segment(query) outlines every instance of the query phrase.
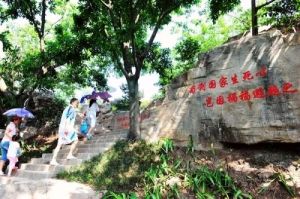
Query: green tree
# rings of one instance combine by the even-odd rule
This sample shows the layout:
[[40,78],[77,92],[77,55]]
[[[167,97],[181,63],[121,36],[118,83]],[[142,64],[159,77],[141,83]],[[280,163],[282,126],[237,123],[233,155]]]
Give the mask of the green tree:
[[262,14],[265,19],[264,24],[271,25],[280,28],[285,27],[283,28],[292,29],[296,27],[294,27],[300,20],[300,0],[282,0],[265,7],[263,10],[263,14]]
[[185,23],[182,24],[180,23],[176,25],[176,28],[182,30],[182,36],[180,40],[176,45],[174,49],[172,54],[174,62],[172,67],[166,69],[164,76],[160,75],[160,84],[163,86],[170,83],[176,76],[180,75],[188,70],[193,67],[198,60],[199,54],[208,52],[214,48],[221,45],[228,40],[231,35],[235,33],[235,29],[232,23],[227,22],[223,17],[220,17],[214,25],[209,18],[204,16],[200,16],[203,18],[201,22],[193,20],[187,23],[190,25],[186,28]]
[[128,86],[126,84],[122,84],[120,87],[121,91],[122,89],[123,94],[122,99],[116,100],[117,101],[113,104],[116,106],[117,110],[129,110],[129,93]]
[[[109,64],[102,67],[113,66],[116,71],[125,76],[129,90],[130,106],[130,124],[129,139],[135,139],[140,132],[139,115],[139,96],[138,81],[142,71],[147,69],[145,63],[153,63],[149,58],[149,54],[153,48],[154,40],[160,28],[165,24],[169,23],[171,19],[171,12],[178,11],[181,7],[185,7],[197,2],[199,0],[176,0],[172,1],[156,0],[152,1],[148,0],[118,0],[114,1],[96,0],[79,0],[79,12],[74,16],[76,27],[74,30],[81,41],[81,45],[84,50],[93,55],[99,55],[109,59]],[[147,39],[147,31],[151,31],[150,37]]]
[[[1,10],[0,16],[2,20],[6,21],[7,31],[1,33],[0,38],[4,45],[5,57],[0,62],[0,76],[8,87],[7,91],[0,91],[1,101],[0,105],[3,110],[17,106],[22,106],[25,100],[32,97],[32,92],[36,89],[54,89],[72,95],[73,91],[80,86],[92,86],[100,90],[106,87],[106,79],[104,73],[99,66],[99,63],[95,57],[81,63],[81,58],[77,58],[81,49],[80,45],[75,38],[74,34],[72,34],[71,27],[73,27],[73,15],[76,10],[75,6],[69,3],[63,4],[64,1],[55,0],[47,3],[49,10],[55,12],[60,19],[54,24],[45,24],[44,35],[47,39],[43,51],[40,48],[40,40],[35,27],[30,24],[26,25],[18,23],[15,23],[14,19],[19,19],[24,11],[18,9],[16,15],[11,14],[13,5],[7,4]],[[39,1],[31,1],[32,5]],[[57,33],[61,31],[61,35]],[[36,19],[39,17],[36,14]],[[57,34],[54,35],[54,30]],[[4,3],[0,1],[1,5]]]
[[46,13],[48,6],[47,0],[38,1],[32,0],[22,0],[24,1],[16,0],[11,0],[7,1],[3,1],[6,5],[6,9],[2,10],[1,15],[1,20],[4,21],[9,19],[10,18],[16,19],[19,18],[24,18],[28,20],[30,24],[34,27],[34,29],[38,36],[40,45],[40,50],[42,53],[45,49],[45,43],[44,39],[45,35]]
[[[235,7],[240,4],[240,0],[210,0],[209,3],[210,9],[210,13],[211,17],[215,22],[219,17],[219,16],[223,15],[233,10],[234,8]],[[257,5],[257,0],[251,0],[251,13],[252,31],[252,35],[258,35],[258,11],[268,5],[276,1],[277,0],[265,0],[265,2],[261,4]]]

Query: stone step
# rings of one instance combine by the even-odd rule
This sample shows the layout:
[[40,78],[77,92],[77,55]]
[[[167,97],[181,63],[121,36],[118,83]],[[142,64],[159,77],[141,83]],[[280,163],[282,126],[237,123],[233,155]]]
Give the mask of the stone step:
[[[111,147],[116,143],[114,142],[87,142],[85,143],[79,143],[76,147],[77,149],[88,148],[106,147]],[[71,147],[71,145],[67,145],[65,146],[64,146],[60,149],[63,150],[69,150]]]
[[[88,159],[88,158],[84,159],[73,159],[69,160],[65,159],[57,159],[57,162],[61,165],[78,165],[82,163]],[[52,156],[50,159],[50,157],[48,158],[32,158],[30,162],[28,163],[33,164],[49,164],[51,160]]]
[[[100,153],[75,153],[74,156],[79,159],[88,159],[93,157],[99,154]],[[52,153],[44,153],[42,156],[42,158],[47,159],[51,158],[50,159],[54,156],[53,155]],[[68,153],[68,152],[66,153],[60,153],[57,155],[58,159],[62,159],[67,157]]]
[[52,178],[56,176],[57,172],[51,171],[52,172],[48,171],[47,172],[45,171],[37,171],[23,170],[19,170],[17,171],[15,176],[19,177],[20,178],[26,178],[32,180],[38,180],[48,178]]
[[[19,180],[18,182],[13,181],[12,183],[5,184],[5,186],[0,186],[0,198],[7,199],[55,199],[59,198],[70,199],[99,199],[99,193],[94,191],[88,186],[73,182],[69,182],[61,180],[51,179],[47,179],[33,180],[23,179],[24,181]],[[21,179],[23,178],[14,177],[8,179]]]
[[56,166],[47,164],[34,164],[26,163],[21,165],[20,171],[22,170],[37,171],[54,172],[59,172],[64,170],[72,168],[71,167],[71,165],[60,165]]
[[14,177],[0,176],[0,185],[14,184],[18,184],[20,182],[26,182],[31,181],[30,179],[17,177],[15,175]]
[[110,134],[100,134],[100,135],[96,133],[94,134],[94,138],[101,139],[111,139],[126,138],[127,136],[128,135],[123,133],[121,134],[114,134],[116,135]]
[[120,136],[110,137],[106,137],[100,136],[102,137],[96,136],[92,137],[90,140],[84,141],[79,141],[79,143],[83,143],[96,142],[102,142],[100,143],[107,142],[115,142],[121,140],[126,140],[127,137],[125,136]]
[[[94,146],[96,147],[91,147],[79,148],[75,148],[74,153],[76,157],[77,152],[78,153],[101,153],[111,148],[113,146]],[[58,154],[69,153],[69,149],[61,149]]]
[[104,140],[100,139],[95,139],[91,138],[93,139],[85,141],[80,141],[79,143],[80,145],[85,144],[99,144],[107,142],[116,142],[121,140],[125,140],[125,138],[111,139]]
[[113,135],[111,136],[116,135],[127,135],[128,134],[128,130],[120,129],[118,130],[117,130],[109,132],[106,133],[101,131],[96,131],[96,130],[94,131],[100,133],[97,135],[106,135],[110,136]]

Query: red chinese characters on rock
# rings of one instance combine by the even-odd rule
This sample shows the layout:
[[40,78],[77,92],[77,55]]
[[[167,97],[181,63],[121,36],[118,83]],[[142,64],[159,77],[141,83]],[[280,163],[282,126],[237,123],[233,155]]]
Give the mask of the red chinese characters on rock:
[[280,94],[280,92],[277,86],[275,85],[270,85],[268,86],[267,95],[270,96],[279,96]]
[[216,88],[216,81],[214,80],[210,80],[209,83],[209,88],[212,89]]
[[266,77],[267,75],[267,67],[263,65],[261,68],[256,74],[257,77]]
[[228,102],[231,103],[236,103],[238,100],[237,93],[233,92],[235,93],[229,93],[227,97]]
[[[231,103],[236,103],[240,101],[242,102],[251,100],[251,96],[254,99],[261,99],[267,97],[275,96],[279,96],[281,94],[292,94],[298,92],[298,90],[294,88],[293,87],[292,83],[288,82],[286,82],[282,84],[282,91],[280,92],[279,88],[275,85],[270,85],[265,89],[261,86],[256,88],[251,91],[247,90],[242,90],[238,96],[237,92],[228,93],[226,100],[225,99],[222,95],[219,95],[216,99],[216,104],[218,105],[222,105],[226,103],[226,102]],[[213,98],[209,96],[206,100],[206,106],[209,107],[213,107]]]
[[241,94],[239,96],[242,101],[249,101],[251,97],[248,90],[245,90],[241,91]]
[[208,107],[213,107],[213,102],[212,97],[208,96],[207,98],[206,96],[206,101],[205,105]]
[[191,94],[195,94],[196,90],[196,86],[194,85],[190,87],[189,92]]
[[232,83],[233,85],[239,83],[238,80],[238,78],[236,74],[235,74],[231,77]]
[[251,80],[254,79],[254,78],[251,73],[250,71],[247,71],[243,73],[243,81]]
[[119,116],[116,118],[117,122],[117,128],[122,129],[128,129],[129,127],[129,116]]
[[222,75],[219,81],[220,87],[223,88],[228,85],[227,78],[228,77],[225,77]]
[[265,96],[265,91],[263,87],[259,87],[253,90],[253,97],[259,99],[266,97]]
[[202,82],[198,84],[198,90],[201,91],[205,91],[205,83]]
[[[243,90],[237,95],[238,91],[230,93],[225,97],[221,95],[215,98],[215,102],[212,96],[207,97],[205,105],[208,107],[213,107],[214,102],[218,105],[222,105],[226,103],[236,103],[240,101],[248,101],[252,99],[262,99],[266,97],[278,96],[282,94],[293,94],[299,91],[295,88],[291,82],[285,82],[281,85],[281,89],[276,85],[272,84],[267,86],[265,88],[261,86],[254,89],[250,91],[248,90]],[[217,81],[213,79],[206,82],[201,82],[197,84],[190,86],[188,92],[191,94],[195,94],[198,90],[198,92],[202,92],[209,91],[209,89],[213,89],[217,88],[217,82],[220,89],[221,88],[226,88],[229,84],[233,85],[241,83],[240,82],[236,73],[232,75],[227,77],[223,75],[219,76],[221,77]],[[265,78],[268,74],[268,68],[264,65],[262,65],[257,72],[245,71],[241,77],[243,81],[249,81],[255,78]]]
[[[215,80],[211,80],[207,82],[201,82],[197,84],[199,85],[192,85],[189,89],[189,93],[191,94],[195,94],[197,90],[201,92],[202,91],[206,91],[206,89],[207,87],[211,89],[213,89],[217,87],[217,81]],[[219,84],[220,88],[224,88],[229,85],[229,82],[227,77],[223,75],[222,74],[219,80]],[[255,74],[256,77],[266,77],[267,75],[267,67],[263,65]],[[243,81],[247,81],[255,79],[254,78],[254,77],[250,71],[247,71],[243,73]],[[234,85],[239,83],[238,79],[238,75],[235,73],[230,77],[231,79],[231,84]]]
[[218,105],[222,105],[226,102],[225,101],[223,96],[218,96],[216,100],[216,102]]
[[293,87],[292,83],[288,82],[284,82],[286,83],[283,83],[282,88],[282,93],[286,94],[291,93],[296,93],[297,91],[298,90],[291,87]]

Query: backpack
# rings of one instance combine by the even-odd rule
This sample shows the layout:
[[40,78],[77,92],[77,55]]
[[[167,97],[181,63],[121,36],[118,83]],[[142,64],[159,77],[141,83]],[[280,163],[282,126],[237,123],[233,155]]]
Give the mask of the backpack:
[[87,134],[88,132],[89,127],[87,119],[83,120],[83,121],[80,126],[80,132],[83,134]]

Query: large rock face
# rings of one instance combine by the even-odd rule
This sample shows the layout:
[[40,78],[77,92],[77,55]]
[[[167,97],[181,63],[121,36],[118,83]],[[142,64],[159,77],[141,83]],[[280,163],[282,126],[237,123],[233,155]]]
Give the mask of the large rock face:
[[167,92],[163,104],[155,108],[150,109],[150,117],[142,122],[142,138],[149,140],[156,140],[160,137],[171,137],[179,144],[185,145],[191,135],[198,148],[203,148],[223,142],[252,144],[262,142],[282,142],[291,143],[300,141],[300,32],[284,36],[277,32],[273,32],[254,37],[242,38],[224,45],[200,57],[195,67],[176,79],[167,88]]

